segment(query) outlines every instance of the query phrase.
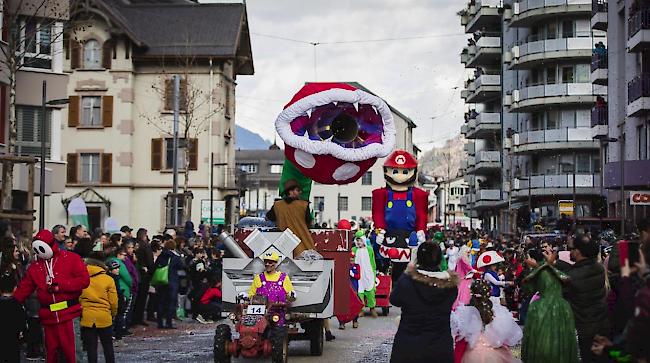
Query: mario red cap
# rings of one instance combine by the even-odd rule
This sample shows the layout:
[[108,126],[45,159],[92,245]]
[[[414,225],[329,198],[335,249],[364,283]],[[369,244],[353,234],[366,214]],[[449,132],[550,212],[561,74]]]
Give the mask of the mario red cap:
[[417,160],[408,152],[404,150],[396,150],[385,160],[383,167],[397,168],[412,169],[417,168]]

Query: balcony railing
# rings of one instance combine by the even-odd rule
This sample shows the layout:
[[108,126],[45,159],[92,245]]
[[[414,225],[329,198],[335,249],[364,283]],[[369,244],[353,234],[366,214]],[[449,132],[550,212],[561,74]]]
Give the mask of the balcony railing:
[[543,97],[566,96],[585,96],[602,94],[606,94],[606,87],[597,86],[593,86],[592,83],[582,82],[578,83],[570,83],[552,84],[536,85],[527,87],[513,91],[513,101],[518,102],[524,100]]
[[598,105],[593,108],[591,112],[591,126],[593,127],[599,125],[608,125],[608,109],[606,104],[604,105]]
[[598,53],[598,49],[597,51],[596,49],[592,55],[591,68],[592,73],[598,69],[608,69],[608,54],[606,49],[604,53]]
[[[528,37],[527,39],[519,43],[519,58],[530,54],[534,54],[546,52],[552,52],[572,50],[592,50],[594,40],[598,41],[602,38],[593,38],[589,32],[568,37],[553,39],[539,39],[535,36]],[[605,42],[605,37],[601,39]]]
[[590,127],[581,127],[577,128],[565,128],[530,131],[521,132],[514,135],[514,145],[517,146],[528,144],[539,143],[585,141],[592,141],[592,132]]
[[644,30],[650,29],[650,8],[642,8],[635,13],[631,15],[628,20],[628,38],[630,38],[643,29]]
[[[513,184],[515,190],[523,191],[528,189],[530,184],[530,189],[547,188],[573,188],[574,175],[571,173],[568,174],[554,175],[543,174],[545,175],[534,175],[529,178],[516,178]],[[577,173],[575,176],[575,182],[576,188],[594,188],[600,186],[600,174]]]
[[593,0],[523,0],[518,2],[518,6],[519,14],[527,11],[541,8],[546,7],[558,6],[575,5],[580,5],[591,4]]
[[592,3],[592,15],[597,13],[600,12],[607,12],[608,10],[608,1],[606,0],[593,0]]
[[479,151],[478,153],[477,151],[475,158],[476,164],[483,162],[500,162],[500,152],[498,151]]
[[477,191],[476,198],[477,201],[499,201],[501,198],[501,191],[498,189],[481,189]]
[[642,74],[632,79],[628,84],[628,104],[629,104],[642,97],[650,97],[650,73],[642,73]]

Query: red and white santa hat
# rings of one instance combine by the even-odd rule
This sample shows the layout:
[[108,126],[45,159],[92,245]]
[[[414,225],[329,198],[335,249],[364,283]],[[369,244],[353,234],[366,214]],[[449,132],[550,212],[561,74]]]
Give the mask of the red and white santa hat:
[[[320,183],[327,184],[344,184],[352,182],[359,178],[373,165],[377,158],[387,156],[394,148],[396,131],[394,121],[389,107],[382,99],[367,92],[345,83],[307,83],[291,100],[277,118],[275,124],[277,132],[285,144],[285,155],[303,174]],[[336,102],[344,102],[352,104],[368,104],[373,106],[382,119],[383,125],[382,143],[374,143],[358,148],[348,148],[333,142],[325,142],[298,135],[292,131],[291,122],[316,107]]]
[[477,261],[477,268],[481,268],[487,266],[503,262],[505,261],[503,257],[495,251],[486,251],[480,255]]

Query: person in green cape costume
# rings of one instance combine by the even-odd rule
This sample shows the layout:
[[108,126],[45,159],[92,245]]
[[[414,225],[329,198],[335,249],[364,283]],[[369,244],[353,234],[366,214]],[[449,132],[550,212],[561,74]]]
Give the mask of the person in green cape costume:
[[443,258],[441,259],[440,270],[441,271],[446,271],[448,268],[448,263],[446,258],[445,257],[444,251],[446,250],[445,239],[444,233],[442,231],[438,231],[434,233],[434,239],[440,246],[442,252],[443,250]]
[[358,282],[358,294],[361,300],[370,310],[371,316],[374,318],[379,317],[375,309],[376,303],[375,292],[376,294],[376,286],[375,282],[377,271],[373,248],[366,243],[365,230],[358,230],[355,234],[355,246],[351,249],[355,256],[355,263],[360,267],[360,278]]
[[[573,313],[570,305],[562,296],[562,283],[568,282],[568,276],[553,267],[555,256],[551,248],[542,243],[543,256],[537,256],[531,251],[526,262],[530,267],[538,267],[524,279],[524,286],[538,293],[540,298],[530,304],[524,329],[524,335],[522,345],[522,360],[527,363],[579,363],[578,346]],[[540,267],[537,261],[544,261]]]

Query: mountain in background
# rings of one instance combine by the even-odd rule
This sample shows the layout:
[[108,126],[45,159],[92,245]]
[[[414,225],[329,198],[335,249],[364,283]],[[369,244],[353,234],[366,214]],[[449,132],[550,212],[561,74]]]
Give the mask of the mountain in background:
[[258,134],[246,129],[246,128],[236,125],[236,149],[241,150],[259,150],[268,149],[271,143],[263,138]]
[[419,159],[420,169],[421,173],[433,178],[438,177],[445,179],[450,178],[452,179],[460,175],[460,167],[463,160],[467,158],[467,154],[464,150],[464,145],[466,141],[460,133],[457,137],[447,140],[444,146],[439,147],[435,147],[430,150],[423,153]]

